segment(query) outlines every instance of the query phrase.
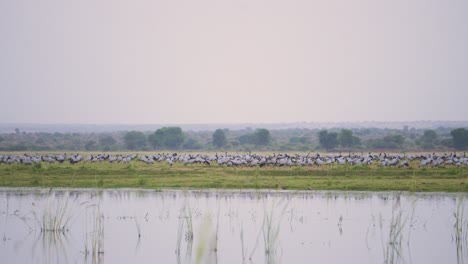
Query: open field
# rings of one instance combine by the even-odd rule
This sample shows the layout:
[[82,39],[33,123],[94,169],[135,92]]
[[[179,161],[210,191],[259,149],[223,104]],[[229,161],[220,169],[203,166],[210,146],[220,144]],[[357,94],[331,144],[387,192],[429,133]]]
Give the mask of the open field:
[[0,186],[9,187],[63,187],[86,188],[90,187],[107,188],[146,188],[150,189],[171,188],[217,188],[240,189],[280,189],[303,190],[363,190],[378,191],[391,190],[414,191],[457,192],[468,192],[468,167],[459,167],[417,168],[417,163],[411,164],[410,168],[405,168],[369,166],[327,165],[319,167],[314,166],[294,167],[241,167],[207,166],[200,164],[183,165],[178,163],[171,167],[165,163],[147,164],[135,160],[128,163],[110,164],[106,162],[98,163],[81,163],[73,165],[68,163],[58,164],[50,164],[44,163],[27,166],[20,164],[0,164]]

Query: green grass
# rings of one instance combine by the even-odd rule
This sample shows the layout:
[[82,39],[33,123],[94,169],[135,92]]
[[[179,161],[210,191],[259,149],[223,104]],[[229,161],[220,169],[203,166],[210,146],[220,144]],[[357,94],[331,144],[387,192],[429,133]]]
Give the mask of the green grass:
[[73,165],[67,163],[61,164],[42,164],[38,166],[27,166],[19,164],[8,165],[0,163],[0,186],[9,187],[32,187],[115,188],[146,188],[150,189],[171,188],[216,188],[239,189],[280,189],[303,190],[366,190],[375,191],[398,190],[407,191],[468,192],[468,168],[427,168],[420,169],[415,166],[411,168],[388,168],[361,166],[352,167],[348,166],[298,167],[265,167],[261,168],[231,167],[192,165],[185,166],[180,164],[170,167],[163,163],[150,165],[134,161],[129,164],[89,163],[84,163]]

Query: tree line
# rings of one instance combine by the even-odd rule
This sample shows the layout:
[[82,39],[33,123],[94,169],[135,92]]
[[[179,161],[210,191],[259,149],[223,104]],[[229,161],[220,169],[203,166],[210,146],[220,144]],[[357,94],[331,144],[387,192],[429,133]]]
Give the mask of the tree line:
[[464,128],[451,129],[443,128],[421,130],[405,128],[400,130],[367,128],[359,129],[342,129],[338,128],[326,130],[302,129],[287,129],[269,130],[264,128],[254,129],[248,127],[241,130],[217,129],[213,131],[184,131],[179,127],[173,127],[163,127],[152,132],[132,131],[125,131],[109,133],[28,133],[17,130],[13,133],[5,134],[0,134],[0,151],[70,151],[77,150],[100,151],[144,150],[148,151],[157,150],[195,150],[216,151],[220,150],[237,151],[320,151],[396,150],[412,151],[423,150],[468,150],[468,130]]
[[[127,148],[131,150],[137,150],[145,148],[149,144],[154,149],[170,150],[189,149],[202,149],[205,147],[201,143],[194,139],[187,136],[180,127],[163,127],[150,134],[147,137],[143,132],[135,131],[131,131],[125,134],[124,139]],[[271,142],[271,136],[269,130],[265,129],[258,129],[253,132],[241,135],[238,139],[241,145],[250,144],[256,146],[268,146]],[[211,147],[219,149],[226,147],[228,143],[228,140],[226,136],[226,131],[222,129],[217,129],[212,135]]]

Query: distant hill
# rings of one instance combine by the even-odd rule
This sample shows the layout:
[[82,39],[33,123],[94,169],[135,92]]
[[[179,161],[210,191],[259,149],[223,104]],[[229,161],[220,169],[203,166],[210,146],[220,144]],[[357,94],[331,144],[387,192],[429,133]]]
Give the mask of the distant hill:
[[80,133],[130,131],[130,130],[143,131],[154,131],[159,128],[166,126],[179,126],[185,131],[213,131],[219,128],[226,128],[232,130],[236,130],[248,128],[286,129],[297,128],[319,129],[340,128],[377,128],[402,129],[406,127],[420,129],[434,129],[440,127],[453,128],[464,127],[468,127],[468,121],[422,121],[400,122],[384,122],[365,121],[361,122],[328,122],[330,123],[316,122],[284,123],[248,123],[226,124],[34,124],[10,123],[0,124],[0,134],[14,133],[16,128],[23,132],[45,132],[52,133],[56,132],[63,133]]

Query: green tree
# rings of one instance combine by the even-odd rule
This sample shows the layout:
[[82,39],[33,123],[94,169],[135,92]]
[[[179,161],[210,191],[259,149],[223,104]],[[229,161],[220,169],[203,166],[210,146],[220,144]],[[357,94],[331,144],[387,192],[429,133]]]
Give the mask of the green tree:
[[203,144],[199,141],[195,139],[191,138],[188,138],[183,145],[183,149],[196,150],[201,149],[203,148]]
[[99,143],[101,146],[108,147],[112,146],[116,144],[116,140],[110,135],[103,135],[99,137]]
[[217,129],[213,134],[212,136],[213,140],[213,145],[217,147],[218,148],[220,148],[226,145],[227,141],[225,131],[221,129]]
[[146,137],[142,132],[136,131],[129,131],[131,132],[127,132],[124,137],[124,141],[128,149],[133,150],[142,149],[146,144]]
[[322,147],[328,150],[334,149],[338,144],[338,134],[334,132],[330,132],[330,133],[326,130],[321,130],[319,133],[319,142]]
[[96,150],[97,148],[97,146],[96,141],[92,140],[88,141],[85,145],[85,149],[89,151]]
[[390,149],[391,148],[402,148],[405,139],[404,136],[397,134],[393,135],[389,135],[384,137],[384,142],[386,142]]
[[293,136],[289,138],[289,144],[295,144],[293,145],[300,144],[310,144],[310,142],[308,138],[304,136]]
[[459,128],[451,131],[451,134],[453,138],[453,145],[456,149],[460,150],[464,150],[468,148],[468,130],[467,130],[463,128]]
[[403,148],[403,144],[405,139],[404,136],[397,134],[391,134],[379,139],[373,140],[370,145],[374,148],[385,149],[396,149]]
[[338,137],[339,142],[342,148],[351,148],[353,145],[353,133],[351,130],[347,129],[342,129]]
[[248,144],[255,144],[255,134],[251,133],[246,134],[242,135],[238,138],[239,144],[243,145]]
[[448,148],[453,148],[453,139],[451,138],[443,138],[445,139],[440,140],[440,145]]
[[433,130],[425,130],[419,141],[420,145],[425,149],[434,149],[436,144],[437,137],[438,137],[437,133]]
[[148,137],[148,140],[154,149],[158,148],[177,149],[181,147],[185,140],[185,136],[180,127],[164,127],[154,131],[156,132]]
[[424,133],[423,138],[427,141],[432,141],[437,139],[437,135],[436,131],[432,130],[425,130]]
[[155,133],[153,133],[148,136],[148,141],[150,145],[151,145],[153,149],[156,149],[158,146],[161,147],[161,143],[162,144],[158,138]]
[[358,147],[359,145],[360,147],[362,143],[361,142],[361,138],[357,137],[358,136],[353,136],[353,146]]
[[271,143],[271,136],[269,130],[263,128],[261,129],[257,129],[254,133],[255,144],[261,146],[265,146]]

